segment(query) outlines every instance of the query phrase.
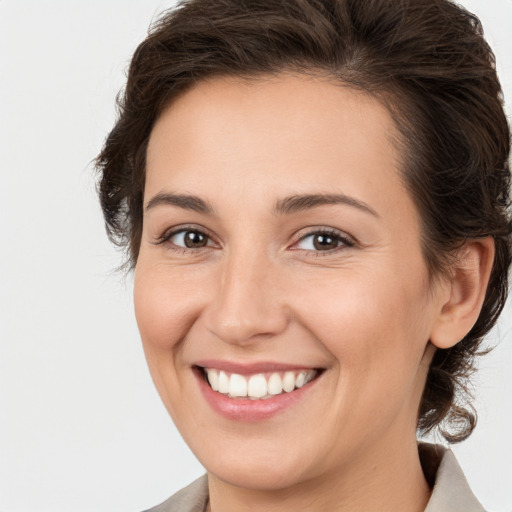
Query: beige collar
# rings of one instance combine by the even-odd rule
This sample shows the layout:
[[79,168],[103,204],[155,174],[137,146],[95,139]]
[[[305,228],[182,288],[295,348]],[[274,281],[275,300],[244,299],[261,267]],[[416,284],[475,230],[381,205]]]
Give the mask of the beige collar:
[[419,443],[419,451],[422,467],[428,482],[433,488],[432,493],[425,512],[486,512],[472,492],[462,471],[452,451],[440,445]]

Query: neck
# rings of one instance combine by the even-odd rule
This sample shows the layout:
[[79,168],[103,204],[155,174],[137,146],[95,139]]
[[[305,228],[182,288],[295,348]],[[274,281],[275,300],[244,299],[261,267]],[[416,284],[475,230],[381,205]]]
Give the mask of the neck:
[[209,475],[210,502],[208,512],[250,512],[263,510],[267,512],[374,512],[391,509],[395,512],[423,512],[431,495],[421,467],[415,437],[411,436],[406,443],[403,437],[398,437],[395,442],[380,440],[377,446],[369,448],[332,474],[300,482],[292,488],[265,490],[258,490],[236,487],[220,480],[213,475]]

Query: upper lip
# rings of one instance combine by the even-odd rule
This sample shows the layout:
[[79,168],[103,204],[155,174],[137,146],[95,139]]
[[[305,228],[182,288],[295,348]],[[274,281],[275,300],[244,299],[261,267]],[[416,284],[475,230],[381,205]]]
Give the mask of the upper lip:
[[246,375],[260,373],[285,371],[319,369],[318,367],[307,365],[285,363],[268,361],[252,362],[235,362],[224,360],[202,360],[196,362],[194,366],[205,368],[210,368],[224,371],[230,373],[234,373],[242,375]]

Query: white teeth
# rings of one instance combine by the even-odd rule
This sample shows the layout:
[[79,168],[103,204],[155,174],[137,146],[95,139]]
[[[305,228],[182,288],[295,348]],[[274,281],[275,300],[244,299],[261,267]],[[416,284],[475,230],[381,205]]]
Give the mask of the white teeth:
[[214,391],[218,391],[219,389],[219,375],[218,371],[210,369],[206,369],[208,381],[211,387]]
[[306,372],[300,372],[297,376],[295,381],[295,385],[297,388],[301,388],[305,383]]
[[295,376],[294,372],[289,371],[284,374],[282,387],[285,392],[292,392],[295,387]]
[[252,398],[259,398],[263,397],[267,395],[267,382],[264,375],[254,375],[250,377],[248,385],[248,396]]
[[219,374],[218,388],[218,392],[226,394],[229,393],[229,378],[225,372],[221,371]]
[[273,373],[270,377],[267,384],[268,392],[269,395],[277,395],[283,392],[282,384],[282,380],[279,374],[277,373]]
[[308,370],[305,375],[305,379],[304,384],[306,384],[310,382],[315,377],[317,372],[314,370]]
[[268,378],[263,374],[257,374],[250,376],[245,376],[235,373],[231,374],[211,368],[205,368],[206,377],[212,389],[222,394],[228,395],[233,398],[247,397],[251,399],[265,399],[286,392],[291,392],[302,387],[313,379],[317,374],[317,370],[287,371],[283,373],[277,372],[272,373]]
[[248,388],[247,381],[244,377],[238,374],[231,374],[229,381],[229,395],[232,397],[246,397]]

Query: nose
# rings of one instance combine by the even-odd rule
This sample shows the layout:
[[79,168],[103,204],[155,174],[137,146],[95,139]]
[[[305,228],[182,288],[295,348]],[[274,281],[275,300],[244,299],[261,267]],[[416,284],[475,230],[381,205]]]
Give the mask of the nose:
[[214,298],[204,312],[206,325],[209,331],[226,343],[242,345],[250,344],[279,334],[285,330],[288,322],[287,310],[277,268],[266,258],[254,253],[240,252],[228,257],[223,261]]

